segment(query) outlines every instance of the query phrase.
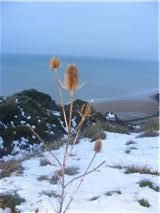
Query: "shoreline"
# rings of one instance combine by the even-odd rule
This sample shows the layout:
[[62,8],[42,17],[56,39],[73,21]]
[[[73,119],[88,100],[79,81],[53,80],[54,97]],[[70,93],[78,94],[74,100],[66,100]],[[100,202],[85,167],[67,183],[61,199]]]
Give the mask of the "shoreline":
[[140,99],[135,97],[135,99],[125,99],[117,100],[101,101],[90,101],[90,103],[96,111],[98,111],[104,114],[109,111],[114,113],[121,119],[126,120],[143,118],[149,116],[153,115],[157,113],[158,113],[159,108],[159,104],[155,94],[148,96],[148,98],[145,97]]

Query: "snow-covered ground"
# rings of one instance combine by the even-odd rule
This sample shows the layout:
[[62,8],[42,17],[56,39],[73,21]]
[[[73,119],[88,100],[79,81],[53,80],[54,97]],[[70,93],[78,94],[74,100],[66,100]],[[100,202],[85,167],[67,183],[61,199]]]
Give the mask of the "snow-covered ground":
[[[159,187],[159,175],[134,173],[126,174],[125,172],[128,166],[132,166],[139,168],[149,168],[151,172],[158,171],[158,156],[159,144],[158,137],[151,137],[137,138],[138,133],[133,133],[129,135],[125,134],[112,133],[106,132],[107,138],[101,142],[103,144],[101,152],[97,154],[96,158],[90,168],[90,171],[104,161],[106,162],[95,171],[85,177],[83,182],[71,205],[69,210],[66,212],[117,212],[125,212],[160,212],[160,207],[158,204],[158,196],[160,199],[160,193],[147,186],[141,188],[139,182],[145,180],[150,181],[154,187]],[[50,155],[46,152],[39,156],[34,156],[21,162],[24,169],[22,174],[17,175],[13,173],[10,177],[1,178],[0,193],[11,193],[16,192],[20,197],[26,200],[22,203],[16,208],[22,212],[28,213],[33,212],[39,212],[43,213],[48,212],[55,212],[54,208],[57,208],[58,204],[56,197],[60,192],[61,187],[59,183],[55,184],[51,183],[50,181],[58,167],[49,164],[41,165]],[[71,167],[78,168],[78,173],[73,176],[65,175],[66,182],[84,173],[88,165],[94,154],[94,142],[84,138],[74,148],[71,156],[68,162],[68,166]],[[66,202],[70,197],[81,179],[79,179],[71,184],[67,189]],[[59,160],[62,160],[64,150],[64,146],[53,152]],[[147,200],[150,206],[148,207],[141,206],[138,200]],[[0,212],[5,212],[1,208]],[[130,141],[133,143],[126,143]]]

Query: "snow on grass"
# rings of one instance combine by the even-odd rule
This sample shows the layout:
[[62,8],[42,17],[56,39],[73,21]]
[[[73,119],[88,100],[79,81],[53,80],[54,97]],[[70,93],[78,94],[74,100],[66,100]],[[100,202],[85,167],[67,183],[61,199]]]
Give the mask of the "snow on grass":
[[[137,138],[138,134],[136,132],[129,135],[125,134],[111,133],[107,132],[107,138],[102,141],[102,151],[98,153],[95,160],[91,166],[92,169],[105,160],[106,162],[96,171],[86,176],[68,212],[150,212],[158,212],[158,192],[147,186],[143,187],[140,186],[140,182],[147,179],[154,185],[158,187],[159,186],[158,175],[138,173],[139,172],[126,174],[125,171],[127,167],[132,166],[139,168],[147,168],[151,171],[158,171],[158,154],[159,144],[158,137],[141,138]],[[18,176],[11,174],[11,176],[1,179],[0,193],[11,193],[15,191],[19,194],[19,196],[25,199],[25,201],[16,207],[22,212],[34,212],[37,210],[42,213],[49,212],[54,212],[54,210],[57,206],[57,201],[56,199],[59,193],[60,187],[59,183],[54,183],[50,181],[58,167],[49,164],[51,156],[46,152],[44,152],[43,157],[37,156],[24,160],[22,164],[23,168],[24,168],[23,173]],[[76,145],[68,162],[68,167],[73,168],[78,168],[77,173],[73,176],[65,175],[66,180],[68,181],[77,176],[83,174],[94,154],[94,142],[92,142],[88,139],[84,138]],[[57,150],[53,151],[54,155],[61,161],[63,157],[64,150],[64,146]],[[79,182],[75,181],[67,190],[69,196]],[[142,199],[148,202],[150,206],[146,207],[139,204]],[[133,144],[125,144],[129,141],[135,141],[134,145],[135,149],[132,148]],[[45,166],[40,162],[48,157]],[[130,152],[127,154],[125,149],[130,149]]]
[[4,147],[4,142],[1,136],[0,139],[0,149],[3,149]]

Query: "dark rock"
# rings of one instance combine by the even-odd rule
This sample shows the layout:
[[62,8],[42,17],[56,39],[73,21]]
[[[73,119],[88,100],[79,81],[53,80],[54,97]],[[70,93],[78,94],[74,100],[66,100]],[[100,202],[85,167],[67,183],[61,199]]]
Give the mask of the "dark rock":
[[156,103],[159,103],[159,98],[160,94],[158,93],[154,95],[154,99],[158,102]]

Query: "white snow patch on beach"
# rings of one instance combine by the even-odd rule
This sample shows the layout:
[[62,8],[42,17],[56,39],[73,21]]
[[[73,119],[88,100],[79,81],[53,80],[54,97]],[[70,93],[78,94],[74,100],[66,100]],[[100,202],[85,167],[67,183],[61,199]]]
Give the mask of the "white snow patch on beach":
[[[94,212],[117,212],[121,212],[125,213],[130,212],[148,212],[148,213],[160,211],[158,204],[158,200],[159,192],[156,191],[148,187],[140,187],[138,182],[145,179],[150,180],[155,186],[159,185],[158,175],[136,173],[126,174],[124,169],[113,168],[112,166],[120,165],[125,167],[129,166],[144,167],[150,168],[151,171],[158,171],[158,163],[159,137],[137,138],[138,134],[134,133],[129,135],[125,134],[111,133],[107,132],[107,138],[102,141],[103,145],[102,151],[98,153],[90,169],[93,169],[103,161],[106,161],[99,169],[85,177],[84,181],[81,186],[72,203],[70,209],[66,212],[81,212],[85,213]],[[53,166],[49,163],[44,166],[41,165],[41,161],[47,158],[52,158],[52,165],[56,162],[48,152],[45,152],[43,157],[35,156],[22,162],[24,169],[23,173],[17,176],[13,175],[1,179],[1,183],[0,194],[16,191],[20,197],[24,198],[25,202],[16,207],[22,212],[34,212],[38,209],[40,213],[50,212],[54,213],[54,210],[57,206],[57,199],[53,196],[49,197],[49,194],[60,194],[60,184],[51,184],[49,180],[53,177],[54,171],[58,171],[58,166]],[[73,167],[78,167],[79,174],[72,176],[66,175],[65,178],[68,181],[77,176],[83,174],[92,158],[94,154],[94,142],[92,142],[86,138],[80,140],[80,142],[74,147],[71,158],[68,162],[68,166]],[[53,151],[54,155],[58,158],[59,162],[63,160],[64,146],[59,149]],[[79,182],[80,180],[75,182],[68,188],[67,195],[68,199]],[[148,201],[151,206],[148,208],[141,206],[137,200],[144,199]],[[134,146],[137,149],[131,149],[128,155],[125,150]],[[126,145],[127,142],[131,140],[136,143],[130,145]],[[45,177],[44,179],[40,180],[41,177]],[[0,212],[6,212],[1,210]]]

